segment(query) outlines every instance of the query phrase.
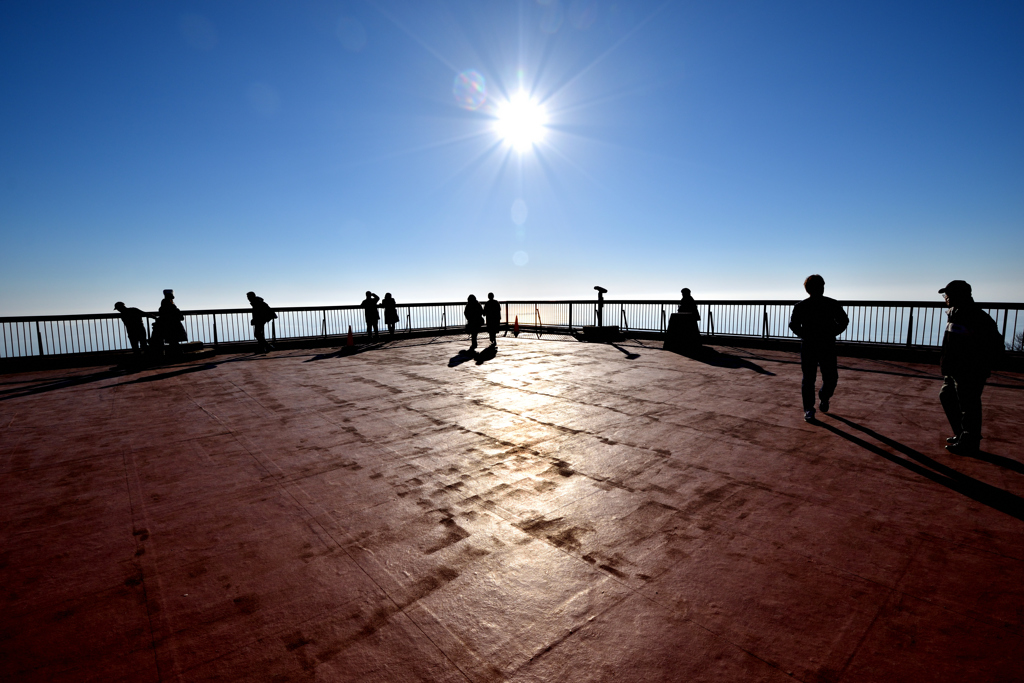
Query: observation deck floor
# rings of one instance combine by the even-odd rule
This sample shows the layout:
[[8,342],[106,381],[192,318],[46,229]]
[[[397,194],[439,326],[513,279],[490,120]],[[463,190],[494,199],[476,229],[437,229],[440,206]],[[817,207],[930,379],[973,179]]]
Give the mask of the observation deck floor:
[[302,350],[222,357],[137,371],[64,370],[0,376],[0,679],[26,681],[842,681],[1024,681],[1024,375],[997,372],[984,392],[986,440],[978,457],[953,456],[942,448],[949,429],[936,397],[941,381],[934,367],[842,357],[834,412],[812,425],[801,420],[799,359],[791,353],[724,348],[700,361],[663,351],[653,342],[600,343],[501,338],[494,358],[459,355],[466,342],[446,339],[395,341],[348,355]]

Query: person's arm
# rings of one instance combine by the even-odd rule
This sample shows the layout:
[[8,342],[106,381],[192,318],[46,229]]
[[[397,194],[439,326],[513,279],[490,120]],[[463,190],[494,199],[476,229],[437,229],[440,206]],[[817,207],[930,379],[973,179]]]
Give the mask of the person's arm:
[[835,318],[836,330],[836,336],[841,335],[847,328],[849,324],[849,318],[847,314],[840,304],[837,301],[836,306],[836,314]]
[[789,327],[794,334],[798,337],[803,338],[803,330],[802,317],[800,313],[799,305],[794,307],[789,325]]

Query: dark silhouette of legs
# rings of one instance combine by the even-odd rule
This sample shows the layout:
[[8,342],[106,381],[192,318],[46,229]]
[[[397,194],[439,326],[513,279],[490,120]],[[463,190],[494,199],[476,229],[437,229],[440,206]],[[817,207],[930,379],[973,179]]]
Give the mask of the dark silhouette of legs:
[[982,414],[981,397],[985,382],[983,379],[969,378],[957,378],[946,376],[939,393],[940,401],[955,436],[959,437],[958,441],[976,445],[981,440]]
[[817,376],[818,360],[816,355],[808,349],[802,351],[801,357],[802,379],[801,391],[803,408],[805,412],[813,410],[815,403],[815,384]]
[[803,408],[805,412],[813,411],[815,406],[815,385],[818,367],[821,366],[822,386],[818,395],[823,404],[827,407],[830,399],[834,394],[838,381],[837,359],[834,347],[820,347],[812,344],[804,343],[801,348],[801,366],[803,376],[801,390]]
[[257,341],[259,350],[264,353],[268,352],[271,347],[267,342],[265,336],[265,323],[261,322],[254,323],[254,334]]
[[[821,369],[822,380],[823,384],[819,394],[819,398],[822,403],[827,406],[836,389],[838,381],[837,359],[836,355],[833,351],[832,353],[822,353],[819,357],[818,361]],[[825,406],[821,409],[825,410]]]

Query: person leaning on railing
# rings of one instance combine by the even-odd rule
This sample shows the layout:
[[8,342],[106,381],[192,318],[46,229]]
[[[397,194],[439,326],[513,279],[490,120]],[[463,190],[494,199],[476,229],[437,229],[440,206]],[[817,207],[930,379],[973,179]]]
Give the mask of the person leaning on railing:
[[374,338],[379,338],[379,315],[378,308],[379,296],[368,290],[366,293],[366,297],[360,304],[364,311],[367,332],[367,336],[370,337],[371,333]]
[[961,280],[954,280],[938,291],[943,295],[948,308],[947,313],[948,322],[943,336],[940,366],[944,379],[939,395],[941,404],[954,433],[947,441],[946,449],[956,454],[976,452],[980,448],[982,420],[981,394],[996,358],[1003,350],[1003,340],[993,319],[974,302],[971,285]]
[[114,309],[119,312],[120,316],[125,328],[132,349],[135,354],[139,354],[148,348],[148,342],[146,330],[142,320],[145,317],[154,317],[134,307],[127,307],[123,302],[117,301],[114,306]]
[[381,301],[381,306],[384,310],[384,321],[388,328],[390,337],[395,335],[395,326],[399,321],[399,317],[397,311],[397,303],[390,292],[386,292],[385,296]]

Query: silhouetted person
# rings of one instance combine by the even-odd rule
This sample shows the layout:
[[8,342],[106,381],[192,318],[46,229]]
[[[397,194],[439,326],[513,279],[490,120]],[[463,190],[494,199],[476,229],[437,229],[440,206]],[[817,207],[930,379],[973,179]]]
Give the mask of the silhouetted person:
[[483,309],[486,320],[486,327],[490,340],[491,346],[496,346],[496,336],[500,328],[501,320],[501,304],[495,300],[493,293],[488,293],[488,300],[484,303]]
[[941,371],[945,379],[940,391],[940,402],[955,435],[946,439],[947,449],[955,453],[969,453],[977,451],[981,442],[982,410],[981,395],[997,351],[1002,349],[1002,339],[994,320],[973,301],[971,285],[964,281],[954,280],[939,290],[949,307],[947,311],[948,321],[942,342]]
[[187,333],[182,323],[184,316],[174,303],[174,292],[170,289],[163,290],[164,297],[160,304],[154,329],[154,337],[161,343],[166,343],[169,347],[168,352],[174,356],[178,353],[178,343],[187,341]]
[[821,412],[829,412],[829,402],[837,386],[838,378],[835,338],[845,330],[849,323],[849,318],[838,302],[823,295],[825,283],[822,276],[815,274],[808,277],[803,285],[810,296],[794,306],[789,327],[801,339],[802,397],[805,420],[810,422],[815,419],[814,396],[817,367],[821,367],[822,385],[819,395]]
[[682,297],[677,309],[677,314],[684,314],[682,334],[683,350],[692,351],[699,350],[702,346],[698,323],[700,319],[698,308],[689,288],[682,288],[681,293]]
[[479,330],[483,323],[483,310],[476,297],[472,294],[467,297],[467,304],[464,310],[464,314],[467,321],[466,327],[471,337],[471,350],[477,348],[477,338]]
[[366,291],[366,297],[360,304],[364,311],[368,337],[372,333],[375,338],[379,338],[379,331],[378,327],[379,319],[379,313],[377,307],[378,301],[380,300],[378,296],[370,291]]
[[132,349],[137,355],[148,348],[148,339],[146,330],[143,321],[143,317],[150,317],[138,308],[130,307],[126,307],[124,303],[119,301],[115,303],[114,309],[120,313],[120,317],[124,325]]
[[265,324],[277,318],[277,314],[271,308],[261,297],[256,296],[254,292],[249,291],[246,296],[252,307],[253,312],[251,322],[260,353],[267,353],[275,348],[265,340]]
[[395,325],[399,322],[399,318],[397,310],[397,304],[391,293],[387,292],[381,302],[384,312],[384,321],[387,326],[391,336],[395,335]]

